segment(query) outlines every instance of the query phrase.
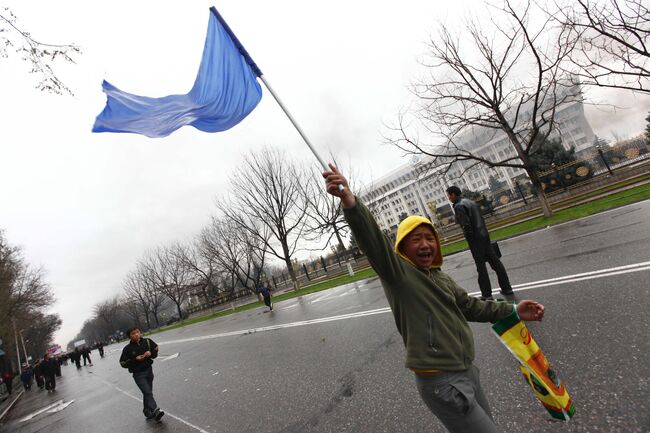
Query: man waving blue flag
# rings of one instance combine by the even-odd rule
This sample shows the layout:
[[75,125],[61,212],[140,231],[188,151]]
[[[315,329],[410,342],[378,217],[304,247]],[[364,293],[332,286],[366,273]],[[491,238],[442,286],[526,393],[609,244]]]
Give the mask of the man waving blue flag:
[[211,8],[209,24],[201,63],[194,85],[187,95],[172,95],[160,98],[155,98],[140,96],[121,91],[106,81],[102,83],[103,90],[107,95],[106,108],[97,116],[92,132],[124,132],[141,134],[153,138],[166,136],[183,126],[190,125],[204,132],[215,132],[227,130],[240,122],[257,106],[262,96],[262,90],[256,78],[262,73],[252,61],[215,9]]

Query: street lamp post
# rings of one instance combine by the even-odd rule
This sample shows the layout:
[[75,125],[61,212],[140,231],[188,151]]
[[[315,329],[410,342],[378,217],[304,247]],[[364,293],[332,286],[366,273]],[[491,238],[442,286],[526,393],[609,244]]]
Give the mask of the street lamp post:
[[518,191],[520,195],[523,200],[524,204],[527,205],[528,203],[523,192],[522,192],[521,188],[517,179],[515,179],[515,184]]
[[598,153],[602,160],[608,171],[610,176],[613,176],[613,172],[608,163],[605,157],[604,158],[604,153],[600,144],[597,144],[596,147]]
[[22,374],[22,370],[21,366],[19,349],[18,342],[18,334],[15,322],[15,319],[12,318],[13,327],[14,327],[15,340],[16,352],[18,367],[19,374]]
[[22,334],[24,330],[21,329],[19,332],[20,337],[22,345],[25,358],[25,363],[28,364],[29,364],[29,357],[27,351],[26,352],[25,342]]

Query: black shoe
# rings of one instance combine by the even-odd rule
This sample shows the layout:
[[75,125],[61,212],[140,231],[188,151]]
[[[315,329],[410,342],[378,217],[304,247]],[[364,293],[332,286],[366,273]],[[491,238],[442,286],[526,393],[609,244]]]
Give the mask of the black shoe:
[[155,420],[158,422],[160,422],[161,418],[165,415],[164,411],[160,410],[157,410],[155,413]]
[[480,296],[480,300],[485,301],[494,301],[494,298],[491,296],[486,297],[484,296]]
[[514,295],[514,291],[513,290],[507,291],[503,291],[502,289],[501,294],[505,296],[509,296]]

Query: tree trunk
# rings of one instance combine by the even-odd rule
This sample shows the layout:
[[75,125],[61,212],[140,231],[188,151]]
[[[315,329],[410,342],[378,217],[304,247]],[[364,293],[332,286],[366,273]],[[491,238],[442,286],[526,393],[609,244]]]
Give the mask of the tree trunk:
[[151,329],[150,317],[150,313],[147,311],[145,311],[145,319],[147,324],[147,328],[150,329]]
[[345,251],[345,247],[339,232],[339,230],[335,223],[333,226],[335,235],[337,239],[339,246],[339,251]]
[[183,321],[184,318],[183,317],[180,303],[179,302],[175,302],[177,308],[178,316],[180,321]]
[[159,323],[158,313],[156,312],[152,312],[153,315],[156,323],[156,327],[160,327],[160,321]]
[[294,290],[299,290],[299,286],[295,272],[293,266],[289,252],[288,245],[287,247],[286,242],[282,242],[282,247],[284,255],[284,260],[288,270],[290,278],[294,286]]
[[532,170],[527,170],[530,179],[532,183],[539,201],[539,203],[545,217],[550,217],[554,214],[547,199],[540,181],[536,173]]

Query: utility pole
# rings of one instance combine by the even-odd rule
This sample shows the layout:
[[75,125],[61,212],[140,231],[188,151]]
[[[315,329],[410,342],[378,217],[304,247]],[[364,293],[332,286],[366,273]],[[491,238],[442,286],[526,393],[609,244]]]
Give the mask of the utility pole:
[[22,370],[21,366],[19,349],[18,342],[18,334],[15,322],[15,319],[12,318],[12,321],[14,329],[15,339],[16,353],[18,365],[18,368],[19,374],[22,374]]
[[29,358],[26,350],[25,343],[22,333],[23,332],[22,328],[19,332],[25,358],[25,363],[28,364],[29,364]]

